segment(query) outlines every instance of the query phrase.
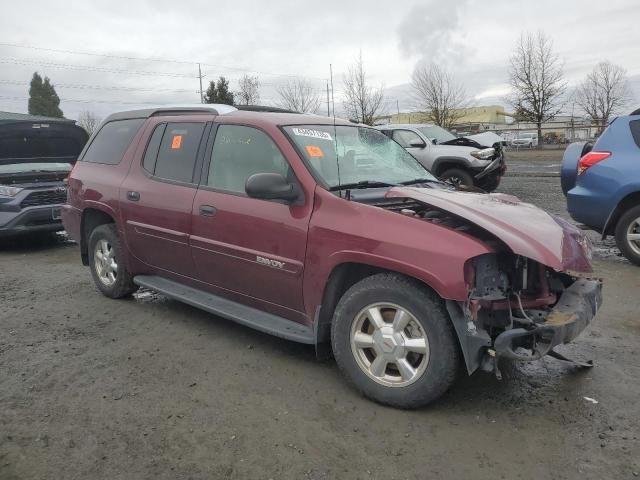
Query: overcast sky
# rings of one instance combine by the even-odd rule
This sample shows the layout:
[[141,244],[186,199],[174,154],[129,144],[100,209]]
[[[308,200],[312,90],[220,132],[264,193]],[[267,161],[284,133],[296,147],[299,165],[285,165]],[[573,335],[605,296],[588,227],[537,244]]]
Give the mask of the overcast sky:
[[[341,95],[342,74],[360,51],[373,84],[387,87],[386,109],[395,112],[397,99],[401,110],[410,109],[407,84],[417,61],[437,62],[452,70],[464,83],[475,104],[492,103],[507,93],[507,60],[521,32],[542,29],[553,38],[556,51],[564,62],[566,79],[571,85],[581,79],[597,62],[607,59],[626,68],[635,88],[640,82],[640,2],[636,0],[459,0],[393,1],[375,8],[372,1],[325,0],[321,2],[239,0],[220,2],[193,0],[64,1],[60,2],[26,0],[5,3],[0,20],[0,110],[26,112],[28,83],[34,70],[51,78],[62,100],[61,107],[67,117],[73,118],[84,109],[101,115],[147,103],[186,103],[199,102],[196,62],[201,62],[205,81],[223,74],[231,79],[234,89],[237,78],[246,72],[258,75],[262,83],[262,103],[276,102],[275,87],[293,76],[304,76],[319,90],[325,88],[329,65],[333,63],[337,110]],[[52,51],[48,49],[163,60],[132,60]],[[20,48],[8,44],[37,48]]]

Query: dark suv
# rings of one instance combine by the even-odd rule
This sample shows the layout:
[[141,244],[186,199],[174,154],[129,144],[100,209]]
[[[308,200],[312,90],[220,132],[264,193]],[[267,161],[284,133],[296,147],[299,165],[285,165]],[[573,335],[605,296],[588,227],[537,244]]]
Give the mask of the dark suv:
[[222,105],[135,110],[110,116],[86,147],[69,178],[69,200],[63,211],[64,227],[79,243],[83,264],[89,265],[96,285],[107,297],[124,297],[142,286],[235,321],[287,339],[315,345],[319,357],[333,353],[342,372],[366,395],[382,403],[413,408],[438,398],[451,386],[462,363],[470,374],[480,367],[497,370],[497,359],[504,357],[533,361],[576,337],[592,319],[601,303],[601,282],[573,276],[572,272],[590,272],[590,247],[581,233],[566,222],[507,195],[462,192],[437,180],[398,144],[374,128],[312,115],[245,111]]
[[64,182],[88,138],[87,133],[73,121],[45,118],[30,120],[20,118],[29,116],[16,114],[16,118],[0,118],[0,237],[29,233],[59,231],[63,229],[61,218],[61,206],[66,202],[67,196],[66,186]]

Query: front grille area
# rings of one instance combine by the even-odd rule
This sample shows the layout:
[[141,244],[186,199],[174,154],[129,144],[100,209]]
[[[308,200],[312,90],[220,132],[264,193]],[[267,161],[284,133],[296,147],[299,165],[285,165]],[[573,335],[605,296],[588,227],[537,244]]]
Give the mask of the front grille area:
[[36,191],[30,194],[21,202],[20,206],[21,208],[44,205],[58,204],[62,204],[66,202],[67,195],[66,191],[45,190],[47,191]]

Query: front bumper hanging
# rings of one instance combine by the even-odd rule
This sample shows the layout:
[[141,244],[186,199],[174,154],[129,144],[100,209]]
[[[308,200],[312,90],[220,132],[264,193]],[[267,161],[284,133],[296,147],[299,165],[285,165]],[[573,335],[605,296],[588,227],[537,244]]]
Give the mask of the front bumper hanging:
[[[536,360],[550,353],[554,347],[571,342],[585,329],[596,315],[602,303],[602,282],[598,280],[584,279],[579,279],[564,291],[556,305],[542,323],[535,323],[532,328],[518,328],[505,331],[496,337],[493,348],[497,358],[502,357],[525,361]],[[521,353],[515,350],[523,346],[530,349],[532,353]]]

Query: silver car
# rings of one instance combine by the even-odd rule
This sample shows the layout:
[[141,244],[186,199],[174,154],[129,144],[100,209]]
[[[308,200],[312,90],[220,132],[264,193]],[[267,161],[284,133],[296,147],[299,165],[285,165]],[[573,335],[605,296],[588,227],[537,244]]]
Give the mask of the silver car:
[[462,137],[457,137],[439,126],[428,124],[389,124],[376,127],[403,147],[426,168],[433,174],[442,180],[459,185],[472,186],[478,187],[486,191],[493,191],[498,187],[500,180],[506,169],[503,150],[504,140],[498,135],[488,132]]

